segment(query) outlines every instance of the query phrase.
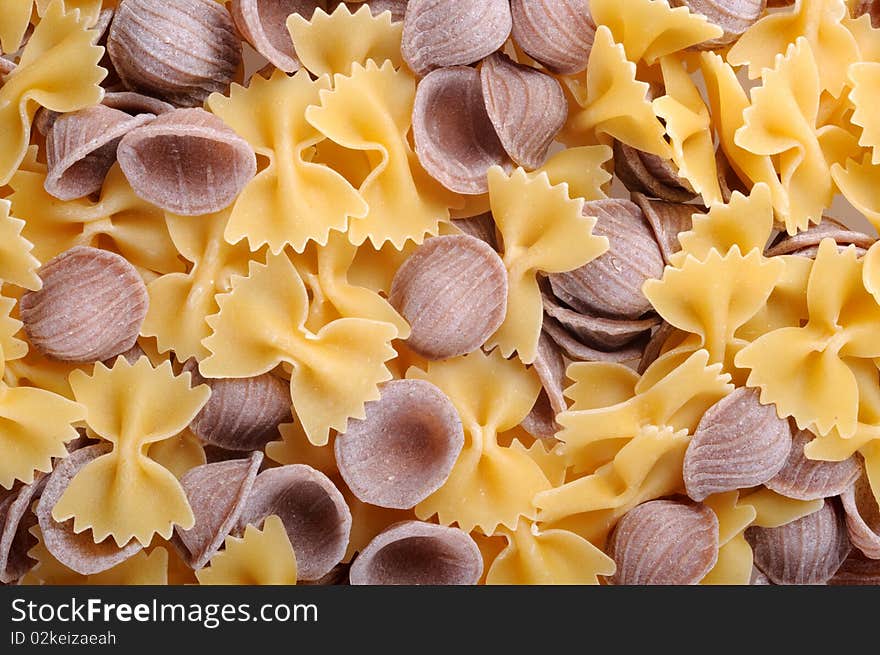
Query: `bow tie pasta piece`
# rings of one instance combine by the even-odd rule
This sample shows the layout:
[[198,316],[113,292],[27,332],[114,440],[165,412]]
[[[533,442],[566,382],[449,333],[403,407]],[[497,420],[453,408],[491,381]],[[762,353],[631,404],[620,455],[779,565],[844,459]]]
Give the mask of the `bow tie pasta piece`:
[[595,24],[608,26],[616,41],[624,46],[628,59],[633,62],[643,61],[653,65],[658,59],[710,40],[720,38],[723,34],[723,29],[708,22],[707,18],[700,14],[692,14],[687,7],[671,8],[666,0],[590,0],[590,10]]
[[120,253],[134,265],[161,273],[179,272],[183,268],[169,234],[163,211],[135,196],[118,165],[114,165],[109,172],[97,201],[85,198],[64,202],[50,196],[44,189],[46,170],[44,165],[30,161],[27,170],[21,169],[14,174],[10,182],[13,192],[9,197],[13,213],[26,221],[21,235],[34,244],[33,256],[44,262],[77,245],[95,246],[104,238],[109,239]]
[[[79,10],[80,14],[89,26],[94,26],[102,9],[103,0],[60,0],[68,12],[75,10]],[[56,0],[35,0],[38,16],[44,17],[49,6]],[[118,4],[118,0],[108,3],[113,5]]]
[[0,90],[0,132],[5,136],[0,151],[0,186],[7,183],[24,158],[27,150],[33,118],[39,105],[53,111],[62,112],[74,111],[99,102],[104,94],[99,84],[107,72],[98,66],[104,49],[92,44],[94,34],[88,30],[87,20],[77,11],[65,12],[63,2],[57,1],[50,5],[28,41],[18,65],[13,72],[6,76]]
[[364,418],[364,402],[379,399],[378,384],[392,378],[385,364],[397,354],[389,344],[397,335],[397,328],[392,324],[361,318],[342,318],[329,323],[313,334],[304,327],[308,316],[308,295],[302,280],[288,257],[268,254],[266,264],[250,263],[248,278],[234,277],[231,292],[217,297],[219,312],[206,320],[214,332],[202,343],[211,354],[200,363],[200,373],[206,377],[251,377],[267,372],[283,361],[292,365],[290,385],[294,408],[311,442],[319,446],[327,443],[330,429],[345,430],[348,418]]
[[195,571],[200,585],[295,585],[297,580],[297,563],[293,548],[281,519],[276,514],[266,518],[262,531],[251,525],[246,526],[242,539],[231,536],[226,538],[225,549],[212,558],[208,567]]
[[754,184],[765,183],[770,190],[774,208],[781,216],[789,215],[789,203],[788,194],[779,179],[770,157],[757,155],[739,146],[736,141],[736,133],[744,125],[743,115],[750,103],[749,98],[740,83],[733,68],[723,60],[721,56],[711,52],[703,52],[700,59],[701,72],[706,86],[711,118],[719,138],[719,145],[735,174],[744,182]]
[[340,3],[333,12],[329,15],[320,8],[316,9],[310,20],[294,12],[287,20],[287,26],[293,40],[296,53],[303,66],[316,76],[339,73],[346,75],[350,73],[353,62],[364,66],[369,59],[379,63],[390,60],[397,69],[403,65],[400,50],[403,23],[393,21],[390,13],[382,13],[374,17],[369,6],[363,5],[353,13],[345,4]]
[[859,58],[861,62],[880,62],[880,41],[877,37],[880,31],[872,25],[872,19],[871,14],[867,13],[855,18],[846,18],[841,22],[850,32],[855,39],[860,54]]
[[572,531],[596,545],[602,545],[618,519],[640,503],[683,491],[684,486],[681,473],[685,451],[690,439],[687,430],[676,431],[671,427],[644,426],[610,461],[591,474],[568,482],[556,488],[540,492],[533,499],[538,511],[538,519],[546,529],[559,529]]
[[708,350],[710,363],[722,363],[725,371],[734,375],[733,357],[746,343],[736,337],[737,330],[763,308],[783,273],[785,264],[776,258],[768,259],[763,257],[760,250],[754,249],[744,256],[735,244],[724,256],[714,249],[709,252],[704,262],[687,255],[680,268],[667,267],[661,280],[648,280],[643,287],[644,293],[658,313],[670,324],[697,337],[690,351],[702,348]]
[[306,328],[314,332],[337,318],[361,318],[390,323],[396,327],[399,339],[406,339],[410,333],[410,327],[405,319],[378,293],[368,288],[351,283],[348,278],[348,271],[353,264],[359,248],[352,245],[344,233],[332,233],[325,247],[310,246],[304,253],[293,258],[293,263],[310,292],[311,300]]
[[806,38],[817,57],[820,90],[827,90],[835,97],[839,96],[846,83],[847,66],[859,59],[859,51],[854,37],[841,22],[848,13],[844,0],[797,0],[791,10],[768,14],[752,26],[729,51],[727,59],[732,66],[748,65],[749,78],[756,79],[762,76],[764,69],[772,68],[776,57],[801,37]]
[[860,160],[852,159],[846,161],[845,166],[838,163],[833,165],[831,171],[834,182],[844,196],[876,229],[880,228],[880,165],[872,164],[872,154],[866,152]]
[[507,360],[496,350],[489,354],[479,350],[464,356],[428,364],[426,372],[415,367],[407,371],[407,378],[427,380],[442,390],[450,399],[460,415],[465,432],[465,444],[446,483],[416,507],[416,515],[424,521],[436,514],[442,525],[456,523],[468,533],[477,526],[484,534],[491,535],[499,524],[514,530],[520,517],[532,514],[531,502],[534,494],[551,486],[540,465],[521,447],[504,447],[498,443],[498,434],[515,427],[526,417],[538,396],[541,387],[537,375],[516,359]]
[[27,484],[34,480],[35,471],[48,472],[52,470],[52,457],[66,457],[65,443],[76,437],[77,433],[72,424],[82,419],[84,414],[81,406],[57,394],[41,389],[25,387],[11,387],[2,381],[7,362],[25,357],[28,345],[14,336],[21,327],[21,322],[9,316],[16,301],[0,296],[0,422],[3,426],[0,436],[0,451],[5,455],[0,461],[0,487],[11,489],[17,479]]
[[194,263],[189,273],[176,272],[164,275],[150,282],[147,288],[150,296],[149,310],[142,326],[142,335],[156,338],[160,352],[172,350],[180,361],[193,357],[201,360],[209,354],[201,342],[211,334],[206,318],[218,310],[215,295],[230,291],[232,275],[246,275],[252,254],[244,241],[231,245],[222,239],[232,210],[228,209],[218,213],[195,217],[166,216],[168,232],[176,248],[184,258]]
[[747,197],[735,190],[728,203],[715,205],[706,214],[694,213],[691,229],[677,235],[682,249],[669,257],[669,264],[682,269],[689,256],[700,261],[705,261],[711,254],[713,250],[717,253],[726,253],[736,245],[741,253],[749,253],[755,249],[763,253],[774,230],[774,215],[769,188],[763,182],[754,186]]
[[752,524],[757,514],[754,506],[739,504],[739,491],[733,491],[715,495],[705,499],[703,503],[715,512],[719,526],[719,549],[717,561],[712,569],[699,583],[705,585],[748,585],[751,577],[753,566],[753,557],[751,548],[743,536],[744,530]]
[[427,235],[436,236],[441,222],[449,220],[449,208],[457,200],[423,170],[407,139],[411,123],[416,84],[414,78],[405,69],[395,70],[393,62],[387,61],[380,67],[372,59],[364,66],[353,64],[349,76],[334,75],[334,90],[322,89],[320,106],[311,106],[306,111],[306,120],[325,136],[346,148],[368,152],[373,163],[373,170],[358,189],[370,210],[350,223],[349,238],[358,246],[368,239],[378,249],[389,240],[398,251],[410,240],[420,244]]
[[843,437],[853,436],[857,428],[859,397],[858,384],[848,358],[880,358],[880,306],[862,284],[862,265],[853,246],[840,253],[834,240],[826,239],[821,243],[810,274],[807,292],[809,319],[803,327],[785,327],[762,336],[739,352],[735,361],[738,367],[752,369],[748,379],[749,386],[762,388],[761,399],[763,403],[775,403],[781,416],[793,416],[801,430],[810,427],[824,436],[835,427]]
[[562,78],[570,97],[569,118],[559,137],[568,145],[593,145],[601,135],[607,135],[637,149],[666,158],[670,156],[669,147],[664,138],[664,127],[655,114],[647,96],[649,85],[636,79],[636,65],[627,60],[623,46],[615,42],[610,31],[604,25],[599,27],[591,51],[584,82],[579,78]]
[[0,14],[0,53],[14,53],[19,49],[30,22],[34,0],[6,0],[3,10]]
[[271,164],[248,183],[235,203],[224,236],[230,244],[246,239],[253,251],[267,244],[274,254],[289,244],[299,253],[313,240],[324,246],[331,230],[345,231],[350,217],[364,217],[367,211],[366,203],[344,177],[329,167],[308,161],[313,146],[325,138],[304,119],[306,108],[319,103],[319,91],[329,89],[330,79],[324,76],[314,82],[304,70],[290,77],[277,70],[268,80],[256,74],[247,88],[232,84],[229,97],[213,93],[207,101],[208,107],[250,144],[256,152],[269,158]]
[[34,245],[21,235],[25,224],[23,220],[13,217],[11,213],[11,202],[0,198],[0,280],[35,291],[41,289],[42,283],[36,271],[40,263],[31,253]]
[[509,176],[499,167],[493,167],[489,172],[490,197],[493,214],[504,245],[503,261],[508,273],[507,317],[486,346],[498,345],[506,357],[516,351],[524,363],[531,363],[535,359],[543,316],[542,298],[536,277],[537,272],[560,273],[574,270],[598,257],[608,249],[608,239],[591,233],[597,219],[582,215],[583,199],[569,199],[567,185],[551,186],[546,174],[531,177],[520,167]]
[[606,170],[605,165],[613,159],[613,152],[610,147],[603,145],[597,146],[583,146],[564,149],[550,156],[542,167],[530,173],[534,179],[542,173],[546,173],[551,185],[555,186],[564,183],[568,184],[568,191],[571,198],[584,198],[587,202],[608,198],[607,192],[613,176]]
[[194,518],[185,494],[177,479],[167,470],[146,456],[146,446],[179,434],[192,420],[206,402],[211,391],[205,385],[190,389],[190,375],[175,376],[169,361],[154,369],[145,356],[132,365],[120,356],[111,369],[99,363],[91,376],[81,371],[72,372],[70,382],[77,400],[86,407],[86,422],[93,432],[113,445],[113,450],[89,463],[76,475],[52,511],[53,518],[60,522],[73,518],[75,533],[91,528],[97,543],[111,535],[120,547],[134,538],[147,546],[155,533],[169,539],[175,524],[187,529],[192,527]]
[[683,61],[673,56],[663,56],[660,61],[665,89],[665,95],[653,101],[653,108],[658,117],[665,121],[667,133],[672,144],[672,158],[678,169],[679,175],[687,179],[694,191],[702,195],[704,203],[710,207],[723,201],[717,168],[712,126],[708,109],[704,103],[697,87],[685,68]]
[[788,48],[785,56],[777,56],[775,68],[764,70],[763,84],[752,91],[752,105],[743,111],[744,125],[737,130],[735,137],[738,146],[758,155],[778,157],[780,178],[787,190],[790,203],[789,214],[784,217],[789,235],[808,228],[810,223],[819,223],[825,208],[830,206],[834,193],[829,166],[816,130],[821,90],[818,83],[818,69],[809,43],[802,38]]
[[676,430],[693,431],[708,408],[733,390],[729,375],[722,373],[720,364],[708,365],[708,351],[698,349],[673,370],[663,370],[663,361],[653,364],[640,379],[624,365],[601,362],[576,363],[569,366],[566,374],[575,383],[564,392],[573,402],[572,407],[556,416],[562,428],[555,436],[565,444],[565,453],[568,463],[578,471],[592,472],[609,461],[646,426],[670,426]]
[[880,118],[877,113],[878,101],[880,101],[880,63],[856,63],[849,68],[849,78],[853,85],[849,97],[855,107],[851,120],[853,124],[862,128],[862,134],[859,143],[862,147],[870,148],[872,153],[871,164],[880,166]]
[[543,531],[532,522],[522,518],[513,531],[502,530],[508,544],[493,561],[486,577],[486,585],[531,585],[586,584],[595,585],[599,583],[599,576],[613,575],[616,569],[614,561],[587,540],[570,531],[554,529]]

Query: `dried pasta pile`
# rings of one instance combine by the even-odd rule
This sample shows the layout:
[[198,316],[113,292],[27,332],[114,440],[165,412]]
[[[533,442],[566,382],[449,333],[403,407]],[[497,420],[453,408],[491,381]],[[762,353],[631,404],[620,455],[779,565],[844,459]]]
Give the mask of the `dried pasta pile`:
[[[10,584],[880,584],[880,112],[880,1],[863,0],[557,0],[371,0],[362,3],[275,0],[3,0],[0,35],[0,581]],[[827,215],[834,201],[867,220],[847,226]]]

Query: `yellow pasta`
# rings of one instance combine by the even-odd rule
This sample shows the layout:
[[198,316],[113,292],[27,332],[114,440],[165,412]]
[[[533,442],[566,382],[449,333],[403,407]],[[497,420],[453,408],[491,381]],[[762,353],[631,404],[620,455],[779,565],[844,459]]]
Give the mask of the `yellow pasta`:
[[739,500],[740,505],[754,508],[755,516],[753,520],[753,525],[765,528],[772,528],[782,526],[812,513],[823,507],[823,499],[807,501],[793,499],[785,497],[766,488],[762,488],[749,494],[743,494]]
[[227,209],[216,214],[194,217],[167,216],[167,228],[176,251],[194,264],[188,273],[177,272],[163,275],[148,284],[150,303],[141,331],[144,336],[156,337],[159,350],[163,353],[171,349],[181,361],[193,357],[201,360],[209,354],[201,342],[211,334],[206,318],[219,310],[214,296],[230,291],[232,275],[245,275],[252,255],[244,242],[231,245],[223,240],[223,235],[228,223],[230,211]]
[[486,584],[551,585],[598,584],[600,576],[613,575],[616,569],[614,561],[587,540],[569,531],[556,529],[542,530],[534,523],[525,519],[520,519],[516,530],[502,530],[509,544],[493,561],[487,573]]
[[772,68],[777,54],[783,53],[801,37],[807,39],[812,50],[816,53],[820,88],[837,97],[845,85],[847,67],[858,58],[859,53],[855,39],[841,22],[848,12],[844,0],[797,0],[791,9],[766,15],[749,29],[729,51],[727,59],[734,66],[748,65],[749,77],[753,79],[763,75],[764,69]]
[[715,148],[709,112],[703,101],[699,91],[686,69],[683,61],[670,54],[659,59],[666,93],[652,102],[654,111],[665,123],[672,147],[672,158],[678,169],[679,174],[690,182],[692,189],[702,195],[705,205],[712,206],[723,201],[715,158]]
[[306,120],[326,137],[349,149],[368,152],[373,170],[358,189],[368,208],[354,216],[349,229],[349,239],[358,246],[368,239],[377,249],[389,241],[399,251],[407,241],[422,242],[426,236],[438,234],[440,222],[449,220],[449,208],[456,200],[422,169],[406,135],[410,128],[415,91],[415,79],[406,70],[396,70],[390,60],[379,66],[371,60],[364,66],[354,63],[348,76],[334,75],[333,90],[325,88],[320,92],[320,105],[306,109]]
[[572,531],[596,545],[603,546],[608,534],[621,516],[642,502],[683,491],[682,462],[690,437],[686,429],[677,431],[670,427],[660,428],[651,424],[641,428],[617,453],[614,458],[591,474],[571,481],[559,487],[538,493],[533,501],[539,510],[537,519],[548,529],[562,529]]
[[201,585],[294,585],[297,580],[297,564],[294,552],[283,523],[278,516],[273,515],[266,518],[261,531],[252,525],[247,525],[242,538],[230,536],[226,538],[225,549],[214,556],[207,567],[196,571],[196,577]]
[[[134,538],[146,547],[155,533],[169,539],[175,524],[186,530],[192,527],[194,518],[184,491],[172,473],[146,456],[145,451],[149,444],[167,439],[181,432],[191,421],[207,401],[211,391],[205,384],[191,389],[189,373],[175,377],[169,361],[155,369],[145,356],[132,365],[120,356],[111,369],[99,363],[91,376],[81,371],[72,372],[70,382],[76,398],[86,409],[86,422],[93,433],[113,444],[113,450],[90,462],[76,474],[53,510],[52,515],[58,522],[74,518],[74,531],[78,533],[91,528],[95,541],[100,542],[110,534],[120,547]],[[144,504],[143,498],[151,498],[151,503]]]
[[469,532],[477,527],[485,534],[492,535],[499,524],[514,529],[520,517],[533,515],[531,503],[535,493],[551,487],[540,465],[522,448],[500,446],[497,434],[517,426],[530,411],[540,391],[540,383],[534,371],[525,368],[517,359],[506,360],[496,351],[486,354],[478,350],[471,354],[444,361],[430,363],[425,371],[414,367],[407,372],[407,378],[428,380],[442,390],[450,399],[460,415],[465,433],[465,445],[449,477],[443,486],[416,507],[416,514],[424,520],[436,515],[442,525],[455,524]]
[[309,20],[296,13],[290,15],[286,22],[294,43],[297,56],[304,67],[317,76],[337,73],[349,75],[353,62],[364,66],[369,59],[380,64],[389,59],[397,68],[402,66],[400,47],[402,28],[402,22],[392,22],[391,13],[383,13],[374,17],[368,5],[363,5],[353,13],[346,5],[340,3],[330,15],[318,8]]
[[26,221],[21,235],[34,244],[33,255],[43,263],[75,245],[95,245],[109,243],[133,264],[158,273],[169,273],[183,270],[183,264],[177,259],[177,251],[170,237],[163,212],[135,195],[117,163],[109,172],[97,201],[86,198],[69,201],[61,201],[49,195],[44,188],[46,169],[44,165],[31,161],[26,168],[16,172],[10,182],[13,192],[9,198],[14,215]]
[[623,44],[628,58],[635,63],[641,59],[651,65],[661,58],[723,35],[723,30],[716,25],[709,23],[705,16],[691,13],[687,7],[670,8],[668,0],[590,0],[591,15],[596,24],[608,26],[616,41]]
[[567,184],[569,196],[573,198],[582,198],[589,201],[607,198],[607,190],[613,177],[604,167],[613,159],[613,152],[610,147],[603,145],[597,146],[583,146],[564,149],[550,156],[543,166],[529,174],[533,179],[545,173],[551,185]]
[[317,445],[326,444],[331,429],[344,430],[349,418],[364,418],[364,403],[379,398],[377,385],[391,378],[385,363],[396,355],[389,342],[397,336],[397,329],[393,324],[361,318],[342,318],[328,323],[315,334],[304,328],[308,315],[308,296],[302,280],[287,255],[270,255],[264,265],[251,261],[248,277],[233,276],[231,292],[216,297],[220,311],[207,319],[213,333],[202,342],[211,354],[200,363],[200,372],[207,377],[249,377],[265,373],[284,361],[292,365],[290,383],[293,406],[311,442]]
[[[536,277],[537,272],[557,273],[573,270],[593,260],[608,249],[608,239],[591,234],[596,218],[583,216],[583,199],[570,199],[566,185],[551,186],[545,173],[532,178],[520,167],[508,176],[498,166],[489,169],[489,183],[492,212],[504,245],[503,260],[508,273],[507,313],[504,322],[489,340],[487,346],[499,346],[506,357],[516,351],[524,363],[531,363],[535,359],[543,314],[541,296]],[[571,248],[570,243],[579,243],[578,249]]]
[[856,63],[849,67],[849,78],[852,84],[852,90],[849,97],[855,107],[851,120],[853,124],[862,128],[862,134],[859,145],[872,149],[871,165],[880,165],[880,120],[877,115],[878,100],[880,102],[880,63]]
[[723,257],[717,250],[711,249],[703,262],[687,255],[680,268],[667,267],[661,280],[650,280],[645,283],[643,291],[658,313],[671,325],[696,336],[679,349],[685,352],[703,348],[709,353],[709,362],[723,364],[726,373],[734,374],[733,358],[746,343],[736,335],[738,329],[751,318],[765,305],[784,269],[784,264],[780,260],[763,258],[760,250],[754,249],[743,256],[738,246],[734,245]]
[[[566,459],[578,471],[592,472],[609,461],[647,426],[693,431],[706,409],[732,391],[733,387],[729,382],[730,376],[722,372],[719,364],[710,364],[707,350],[697,350],[671,371],[663,370],[657,375],[656,370],[665,366],[661,359],[650,367],[641,379],[625,372],[623,366],[598,362],[575,363],[569,366],[567,376],[575,382],[565,394],[574,401],[572,407],[556,416],[563,429],[555,436],[565,444]],[[605,387],[599,394],[594,391]]]
[[718,559],[714,567],[700,582],[705,585],[748,585],[753,571],[753,557],[751,548],[743,536],[744,530],[752,524],[757,514],[756,509],[752,506],[739,504],[739,492],[735,491],[709,497],[703,502],[715,512],[719,525],[719,548]]
[[21,235],[25,222],[11,215],[11,204],[8,200],[0,199],[0,280],[32,290],[40,290],[42,283],[36,271],[40,263],[31,253],[34,245]]
[[56,0],[48,8],[29,39],[16,69],[5,78],[0,90],[0,134],[5,135],[0,148],[0,186],[7,184],[26,154],[33,118],[39,105],[58,112],[74,111],[99,102],[104,94],[99,84],[107,72],[97,65],[104,50],[92,44],[93,35],[88,30],[88,21],[76,11],[65,12],[63,3]]
[[278,69],[269,79],[254,75],[248,88],[232,85],[229,97],[214,94],[207,100],[207,106],[251,145],[257,153],[269,158],[269,165],[250,181],[236,201],[225,232],[226,241],[234,244],[245,238],[253,251],[267,244],[273,253],[278,253],[288,244],[300,253],[311,240],[325,245],[331,230],[345,231],[349,217],[364,217],[367,211],[366,203],[344,177],[327,166],[309,161],[310,150],[325,137],[307,122],[304,115],[306,108],[319,102],[319,91],[329,89],[330,79],[325,76],[313,81],[304,69],[290,78]]
[[870,14],[864,14],[856,19],[846,18],[841,23],[848,29],[855,39],[859,52],[859,60],[863,62],[880,62],[880,41],[877,37],[880,30],[873,27]]
[[880,166],[872,163],[872,154],[866,152],[860,160],[850,159],[844,165],[836,164],[832,165],[831,173],[835,184],[844,196],[876,229],[880,229]]
[[600,136],[607,135],[640,150],[668,158],[670,154],[669,147],[664,138],[664,128],[658,119],[647,96],[649,85],[636,79],[636,66],[628,60],[623,46],[615,42],[611,32],[606,26],[601,25],[596,33],[583,83],[567,77],[562,80],[570,95],[569,118],[560,137],[568,146],[596,144]]
[[751,369],[748,380],[749,386],[760,387],[762,403],[775,403],[780,416],[793,416],[801,429],[814,426],[818,434],[825,435],[834,427],[846,438],[856,431],[859,400],[857,381],[849,364],[850,358],[872,358],[880,356],[880,308],[862,283],[862,265],[853,247],[839,253],[834,240],[824,239],[821,244],[810,274],[807,295],[809,319],[803,327],[785,327],[764,335],[742,350],[736,357],[736,366]]
[[4,4],[3,10],[0,14],[0,53],[14,53],[19,49],[26,31],[30,23],[33,8],[34,0],[7,0]]
[[167,469],[179,480],[188,470],[203,465],[207,462],[205,451],[201,441],[188,428],[171,438],[149,444],[147,452],[148,456],[162,466]]

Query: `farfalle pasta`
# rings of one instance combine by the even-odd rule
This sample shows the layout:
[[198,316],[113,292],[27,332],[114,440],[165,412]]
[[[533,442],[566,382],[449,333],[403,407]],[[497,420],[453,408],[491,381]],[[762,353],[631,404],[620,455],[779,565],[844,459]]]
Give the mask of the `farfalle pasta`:
[[0,14],[0,576],[4,584],[133,585],[554,584],[832,584],[876,582],[880,476],[880,131],[875,109],[880,53],[877,3],[836,0],[433,0],[342,2],[243,0],[6,0]]

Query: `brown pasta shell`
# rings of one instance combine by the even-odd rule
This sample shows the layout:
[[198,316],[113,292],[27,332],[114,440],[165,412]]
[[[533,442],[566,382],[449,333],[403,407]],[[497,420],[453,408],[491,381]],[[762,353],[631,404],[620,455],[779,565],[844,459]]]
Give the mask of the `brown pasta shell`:
[[604,254],[584,266],[569,272],[552,274],[548,276],[554,295],[571,307],[580,311],[614,318],[635,319],[652,310],[651,304],[641,291],[645,280],[662,277],[664,264],[661,252],[656,240],[638,205],[620,198],[586,202],[583,209],[584,216],[595,216],[597,221],[593,229],[593,234],[608,237],[609,249]]
[[209,379],[201,376],[195,360],[189,360],[182,370],[190,373],[192,386],[207,384],[211,389],[211,397],[189,425],[190,430],[204,442],[227,450],[238,451],[261,450],[268,442],[280,438],[277,429],[280,424],[291,420],[291,403],[289,385],[283,380],[269,373],[250,378]]
[[450,235],[428,239],[399,268],[393,279],[389,301],[411,326],[411,334],[406,343],[417,353],[433,361],[470,353],[477,349],[498,329],[505,317],[507,305],[507,273],[501,258],[489,245],[479,239],[466,235]]
[[0,81],[2,81],[2,77],[7,75],[16,69],[17,65],[14,61],[0,55]]
[[416,152],[421,164],[430,175],[448,189],[461,194],[476,195],[488,192],[487,170],[492,166],[506,164],[507,156],[486,110],[479,73],[470,67],[456,66],[431,72],[419,82],[413,107],[412,126]]
[[753,565],[749,583],[750,586],[769,586],[773,584],[767,576],[756,567]]
[[448,527],[417,521],[405,521],[391,526],[375,537],[353,561],[349,574],[351,585],[475,585],[482,574],[483,564],[479,549],[468,534],[454,527]]
[[697,195],[686,180],[679,175],[677,169],[671,161],[652,154],[640,151],[616,140],[613,147],[615,174],[630,192],[639,193],[670,202],[683,203],[695,199]]
[[750,27],[760,19],[767,7],[767,0],[670,0],[670,5],[674,7],[686,6],[692,13],[704,15],[709,22],[723,29],[724,34],[719,38],[706,41],[697,45],[697,49],[710,50],[730,44],[737,40]]
[[410,509],[445,484],[464,444],[464,432],[456,409],[442,391],[429,382],[421,380],[396,380],[384,384],[380,390],[380,399],[365,404],[365,418],[349,419],[346,431],[338,435],[333,446],[340,474],[354,495],[363,502],[387,508]]
[[101,103],[105,106],[124,112],[131,115],[145,114],[151,114],[158,116],[173,110],[174,106],[164,101],[138,93],[129,91],[106,92]]
[[566,75],[582,72],[586,68],[595,35],[596,27],[592,20],[588,0],[511,0],[512,35],[517,44],[530,56],[554,72]]
[[719,546],[719,523],[714,511],[701,504],[674,500],[654,500],[639,505],[625,514],[617,524],[609,540],[607,552],[617,564],[617,572],[608,580],[614,585],[695,585],[710,571],[717,561]]
[[775,405],[760,405],[758,390],[743,387],[736,390],[710,407],[703,416],[689,444],[684,458],[683,477],[688,496],[697,501],[701,501],[713,494],[760,485],[774,476],[786,463],[792,444],[791,428],[787,420],[778,418]]
[[498,239],[494,219],[491,213],[486,213],[472,217],[452,220],[453,225],[462,231],[463,233],[479,239],[485,242],[494,250],[498,251]]
[[531,410],[521,422],[520,426],[532,436],[538,439],[543,439],[552,440],[561,427],[556,421],[556,413],[553,408],[548,394],[546,390],[542,388]]
[[326,586],[349,585],[349,575],[350,563],[339,563],[329,572],[317,580],[297,582],[300,584],[310,586]]
[[807,229],[792,236],[783,231],[771,246],[766,249],[765,255],[769,257],[784,255],[797,255],[814,258],[818,251],[818,247],[822,240],[828,238],[834,239],[840,248],[844,248],[850,245],[854,245],[859,255],[863,255],[876,240],[866,234],[850,229],[841,223],[831,218],[824,216],[819,224],[812,225]]
[[245,459],[238,459],[201,465],[189,470],[180,480],[195,517],[194,526],[188,530],[175,529],[175,540],[182,546],[185,559],[194,570],[205,566],[213,556],[223,545],[226,538],[238,524],[241,513],[253,487],[263,456],[262,452],[255,452]]
[[237,532],[242,532],[248,523],[260,527],[267,516],[274,514],[282,519],[296,555],[299,579],[316,580],[327,574],[343,559],[348,545],[352,522],[351,513],[342,495],[328,477],[308,465],[297,464],[268,469],[258,475],[239,519]]
[[256,156],[250,145],[217,117],[201,109],[177,109],[160,116],[150,124],[129,132],[119,144],[118,155],[120,165],[134,192],[143,199],[167,211],[184,216],[192,216],[218,212],[232,203],[244,187],[256,175]]
[[[566,379],[566,364],[560,346],[542,329],[539,339],[533,367],[542,385],[542,391],[529,416],[533,415],[538,407],[538,412],[547,411],[547,415],[543,418],[538,415],[532,417],[533,421],[524,421],[527,430],[534,436],[541,438],[553,438],[560,427],[554,417],[567,409],[567,403],[563,392]],[[531,424],[532,430],[528,429]]]
[[[581,339],[557,320],[545,315],[543,325],[543,329],[557,344],[569,359],[578,361],[630,362],[641,358],[646,339],[637,335],[635,339],[618,348],[607,350],[593,346],[590,341]],[[608,324],[621,323],[612,319],[604,319],[600,317],[589,317],[584,315],[585,321],[593,321],[598,324],[604,323]],[[626,321],[632,325],[639,325],[639,321]]]
[[512,23],[509,0],[481,0],[477,2],[466,0],[409,0],[404,18],[401,48],[403,58],[413,72],[422,76],[437,68],[471,64],[479,61],[500,48],[510,35]]
[[15,489],[0,500],[0,583],[7,584],[15,582],[32,568],[35,561],[28,556],[28,551],[36,544],[36,540],[29,531],[37,522],[36,516],[31,510],[32,501],[39,496],[46,482],[46,476],[38,471],[33,482]]
[[693,223],[693,214],[703,213],[702,208],[698,205],[670,202],[654,199],[639,193],[632,193],[632,200],[642,209],[644,217],[650,226],[663,256],[664,262],[668,264],[671,256],[682,249],[678,238],[680,233],[691,230]]
[[84,575],[100,573],[126,560],[143,549],[135,538],[120,549],[111,535],[98,544],[94,542],[91,529],[77,534],[73,532],[73,518],[60,524],[51,517],[52,510],[67,488],[74,476],[91,461],[109,452],[113,446],[108,443],[101,443],[76,450],[57,463],[54,470],[48,477],[46,484],[36,508],[36,512],[44,546],[58,561],[77,573]]
[[255,50],[277,68],[291,74],[300,68],[300,62],[296,56],[292,39],[286,25],[289,15],[296,13],[310,20],[316,8],[321,7],[323,3],[313,0],[232,0],[230,8],[235,24],[241,34]]
[[129,89],[158,97],[178,106],[192,107],[201,106],[212,92],[225,93],[234,80],[242,60],[241,44],[233,21],[224,5],[213,0],[120,0],[107,38],[107,51],[119,76]]
[[789,498],[806,501],[822,499],[841,494],[857,479],[862,470],[859,460],[854,456],[839,462],[832,462],[809,460],[804,453],[804,447],[815,437],[807,430],[800,430],[794,436],[787,461],[781,470],[764,484],[771,490]]
[[146,286],[135,268],[124,258],[114,253],[85,246],[77,246],[62,253],[43,265],[38,271],[43,284],[41,290],[25,292],[20,301],[20,316],[30,343],[47,357],[64,361],[81,362],[103,361],[123,353],[134,345],[147,311],[149,302]]
[[537,169],[545,163],[550,146],[566,121],[568,110],[567,103],[560,84],[556,79],[531,67],[516,63],[502,53],[497,52],[484,59],[480,72],[483,98],[488,115],[505,150],[514,162],[528,169]]
[[116,160],[117,148],[122,137],[134,129],[151,121],[155,117],[147,113],[133,117],[123,112],[101,105],[96,105],[79,111],[61,115],[53,122],[47,134],[46,143],[47,175],[43,186],[49,194],[61,200],[70,200],[87,196],[100,190],[108,172]]
[[661,320],[651,334],[643,351],[637,367],[637,372],[641,375],[648,369],[651,364],[659,358],[662,353],[663,348],[669,338],[676,333],[677,328],[666,322]]
[[835,499],[826,499],[822,507],[815,512],[787,524],[774,528],[751,527],[746,530],[745,537],[753,548],[755,563],[775,585],[808,585],[825,584],[835,573],[847,557],[851,548],[847,535],[844,514]]
[[871,559],[866,557],[860,552],[854,549],[827,584],[831,586],[880,586],[880,560]]
[[850,542],[866,556],[871,559],[880,560],[880,508],[869,483],[867,476],[863,473],[854,484],[845,490],[841,495],[841,499],[846,515],[846,521]]

